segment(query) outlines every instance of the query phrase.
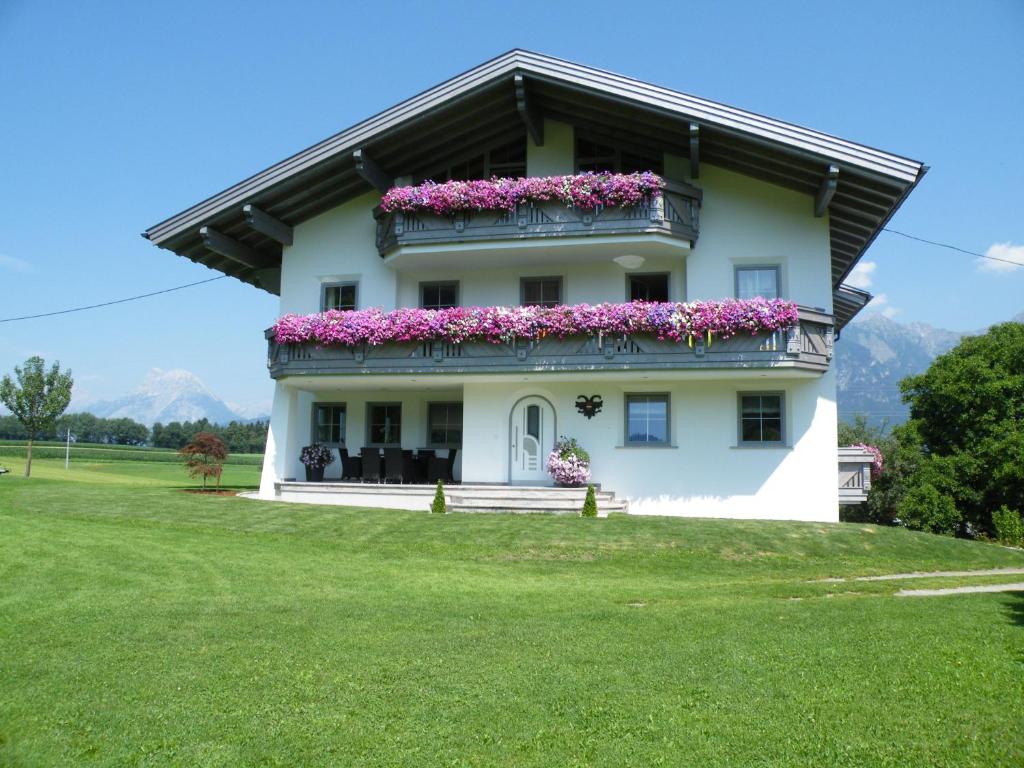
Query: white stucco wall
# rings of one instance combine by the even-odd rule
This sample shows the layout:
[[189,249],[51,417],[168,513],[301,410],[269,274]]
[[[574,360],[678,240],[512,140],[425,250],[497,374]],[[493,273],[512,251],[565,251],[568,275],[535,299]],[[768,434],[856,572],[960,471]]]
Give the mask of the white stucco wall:
[[[838,515],[834,373],[815,379],[762,379],[636,383],[545,383],[537,380],[515,384],[467,383],[465,387],[464,476],[474,482],[508,482],[509,413],[516,401],[527,395],[545,396],[556,408],[557,433],[577,438],[590,454],[593,480],[630,502],[630,513],[688,516],[837,521]],[[787,446],[778,448],[737,448],[737,395],[749,391],[785,391]],[[671,447],[624,447],[625,393],[670,393]],[[589,421],[573,407],[578,394],[603,396],[603,410]]]

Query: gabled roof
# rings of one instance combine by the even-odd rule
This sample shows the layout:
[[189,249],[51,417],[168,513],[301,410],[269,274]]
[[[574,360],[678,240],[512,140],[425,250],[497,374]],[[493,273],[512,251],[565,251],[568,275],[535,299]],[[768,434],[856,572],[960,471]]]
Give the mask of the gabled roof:
[[[830,214],[833,286],[838,289],[846,275],[927,170],[922,163],[823,133],[612,73],[523,50],[513,50],[387,109],[147,229],[142,236],[185,257],[275,292],[272,271],[280,262],[282,235],[273,232],[274,220],[293,226],[373,188],[367,178],[388,178],[480,146],[525,133],[527,122],[547,117],[606,134],[630,143],[691,157],[691,147],[699,152],[699,162],[719,166],[812,195]],[[216,253],[210,249],[211,239],[200,234],[203,227],[230,241]],[[262,227],[242,210],[248,204],[272,219]],[[365,163],[357,169],[356,151],[360,150]],[[696,131],[697,144],[691,143],[691,129]]]

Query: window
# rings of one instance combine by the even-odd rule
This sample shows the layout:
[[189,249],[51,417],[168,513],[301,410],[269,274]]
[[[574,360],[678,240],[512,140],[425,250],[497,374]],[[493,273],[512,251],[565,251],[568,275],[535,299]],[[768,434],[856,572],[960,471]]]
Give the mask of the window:
[[346,405],[342,403],[314,403],[313,408],[313,418],[312,441],[329,445],[339,446],[345,443],[346,423]]
[[354,310],[357,306],[357,283],[353,282],[322,284],[321,303],[321,311],[334,310]]
[[441,183],[451,180],[489,179],[493,176],[517,178],[526,175],[526,134],[504,145],[482,152],[478,151],[468,158],[464,157],[454,162],[450,162],[442,167],[434,167],[427,171],[414,174],[414,181],[418,184],[428,180]]
[[421,307],[427,309],[440,309],[458,306],[458,281],[434,282],[420,284],[421,298]]
[[780,297],[780,271],[778,266],[769,266],[765,267],[735,267],[736,297],[740,299],[749,299],[757,297],[772,299]]
[[626,444],[649,445],[667,445],[669,441],[669,394],[627,394],[626,399]]
[[784,441],[783,416],[783,393],[739,393],[739,445],[782,445]]
[[462,440],[463,408],[462,403],[430,403],[428,411],[428,442],[430,447],[445,448],[461,448]]
[[613,140],[592,136],[578,131],[575,144],[576,158],[576,167],[579,172],[590,171],[599,172],[606,171],[626,173],[649,171],[661,174],[663,166],[662,153],[643,148],[623,146]]
[[646,301],[667,302],[669,298],[669,273],[660,273],[658,274],[633,274],[627,275],[628,301]]
[[536,278],[522,278],[521,283],[521,303],[525,306],[542,306],[549,307],[558,306],[561,302],[561,293],[562,281],[560,277],[540,277]]
[[371,446],[401,446],[401,403],[370,403],[367,407],[367,444]]

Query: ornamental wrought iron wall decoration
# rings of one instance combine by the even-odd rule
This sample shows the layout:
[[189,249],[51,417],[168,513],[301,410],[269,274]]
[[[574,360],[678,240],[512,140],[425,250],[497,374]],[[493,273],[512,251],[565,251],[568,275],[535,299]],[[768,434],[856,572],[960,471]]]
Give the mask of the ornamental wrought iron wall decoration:
[[599,395],[594,395],[590,397],[579,395],[575,403],[577,410],[588,419],[592,418],[601,411],[603,404],[603,398]]

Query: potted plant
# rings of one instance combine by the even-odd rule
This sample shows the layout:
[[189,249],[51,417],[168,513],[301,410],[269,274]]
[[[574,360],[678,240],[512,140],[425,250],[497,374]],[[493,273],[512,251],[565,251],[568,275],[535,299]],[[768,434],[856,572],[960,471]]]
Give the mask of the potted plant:
[[559,486],[568,487],[581,487],[590,480],[590,456],[578,443],[575,438],[567,438],[563,436],[555,444],[553,449],[549,455],[547,463],[548,472]]
[[324,478],[324,469],[334,461],[333,451],[325,445],[317,443],[301,448],[300,461],[305,465],[306,482],[322,482]]

